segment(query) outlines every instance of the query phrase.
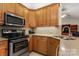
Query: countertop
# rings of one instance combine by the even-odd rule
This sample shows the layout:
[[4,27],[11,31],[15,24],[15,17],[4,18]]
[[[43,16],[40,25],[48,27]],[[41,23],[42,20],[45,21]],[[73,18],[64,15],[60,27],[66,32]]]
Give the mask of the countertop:
[[[77,40],[78,38],[79,40],[79,37],[76,37],[63,35],[56,36],[55,34],[55,36],[51,34],[31,34],[31,37],[33,35],[38,36],[42,36],[54,38],[61,40],[63,39],[63,40],[67,38],[72,38]],[[62,37],[62,38],[61,39],[61,37]]]
[[8,40],[9,39],[5,38],[0,37],[0,41]]
[[52,34],[31,34],[37,36],[42,36],[54,38],[61,40],[61,38],[53,36]]

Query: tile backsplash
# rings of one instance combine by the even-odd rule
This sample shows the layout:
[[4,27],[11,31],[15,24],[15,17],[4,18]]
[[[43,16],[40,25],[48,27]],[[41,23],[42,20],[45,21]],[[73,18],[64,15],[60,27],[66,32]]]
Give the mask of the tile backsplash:
[[37,29],[36,27],[35,33],[38,34],[48,34],[57,35],[61,35],[61,27],[38,27]]

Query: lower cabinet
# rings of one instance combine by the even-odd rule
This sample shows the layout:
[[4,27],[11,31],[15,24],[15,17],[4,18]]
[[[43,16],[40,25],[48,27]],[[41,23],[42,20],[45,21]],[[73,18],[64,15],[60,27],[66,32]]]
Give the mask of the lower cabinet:
[[4,47],[0,47],[0,56],[7,56],[7,49]]
[[8,41],[0,41],[0,56],[7,56],[8,54]]
[[59,50],[59,48],[60,40],[53,38],[49,38],[48,43],[48,54],[47,52],[48,56],[58,56]]
[[32,44],[31,42],[32,46],[32,49],[31,50],[35,51],[42,54],[50,56],[57,56],[59,51],[59,46],[60,40],[54,38],[42,36],[37,36],[33,35],[31,39],[32,39]]
[[41,37],[37,36],[33,36],[33,50],[42,54],[48,55],[47,54],[47,39],[48,38],[44,37],[39,36]]
[[33,51],[38,51],[39,45],[38,47],[38,43],[39,37],[35,36],[31,37],[33,38]]
[[38,42],[38,52],[43,54],[47,55],[47,38],[45,37],[39,37]]

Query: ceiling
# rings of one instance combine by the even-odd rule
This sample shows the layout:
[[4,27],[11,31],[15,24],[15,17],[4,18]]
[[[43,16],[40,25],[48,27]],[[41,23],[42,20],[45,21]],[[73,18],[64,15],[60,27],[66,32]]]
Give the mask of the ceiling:
[[[61,6],[61,11],[62,15],[74,18],[77,19],[79,19],[79,3],[62,3]],[[51,3],[22,3],[23,5],[30,9],[36,9],[41,8],[48,5],[53,4]],[[65,14],[66,15],[64,15],[64,14]]]
[[51,3],[22,3],[23,5],[30,9],[36,9],[41,8],[48,5],[53,4]]
[[62,7],[61,8],[62,12],[61,10],[62,14],[62,15],[67,16],[74,17],[72,18],[79,19],[79,3],[65,3],[61,4]]

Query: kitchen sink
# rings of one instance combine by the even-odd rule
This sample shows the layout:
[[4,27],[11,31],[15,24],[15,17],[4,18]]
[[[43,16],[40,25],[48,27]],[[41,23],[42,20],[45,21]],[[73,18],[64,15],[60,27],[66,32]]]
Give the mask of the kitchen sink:
[[66,38],[66,39],[63,40],[75,40],[75,38],[69,37]]
[[70,36],[53,36],[55,37],[66,40],[74,40],[76,39]]
[[63,36],[53,36],[55,37],[63,39],[65,37]]

